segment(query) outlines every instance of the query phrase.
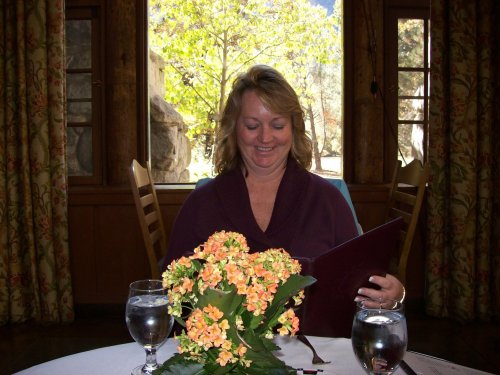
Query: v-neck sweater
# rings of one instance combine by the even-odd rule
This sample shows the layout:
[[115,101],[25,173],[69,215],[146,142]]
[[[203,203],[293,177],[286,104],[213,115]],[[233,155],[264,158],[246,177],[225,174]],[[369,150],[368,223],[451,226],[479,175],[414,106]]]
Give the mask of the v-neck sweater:
[[163,266],[163,270],[173,260],[192,253],[194,248],[202,244],[215,232],[224,230],[238,232],[245,236],[251,252],[263,251],[272,248],[282,248],[295,257],[314,257],[358,235],[351,209],[339,190],[323,178],[304,169],[294,160],[289,158],[286,169],[278,189],[269,225],[264,232],[259,226],[253,214],[244,175],[239,168],[219,175],[207,183],[191,192],[182,206],[177,216],[170,236],[167,254]]

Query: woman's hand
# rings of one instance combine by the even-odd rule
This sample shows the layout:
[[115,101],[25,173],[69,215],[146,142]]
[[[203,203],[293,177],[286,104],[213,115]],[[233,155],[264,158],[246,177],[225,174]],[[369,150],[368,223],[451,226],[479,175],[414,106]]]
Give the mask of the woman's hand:
[[404,287],[400,281],[394,276],[388,273],[385,277],[381,276],[371,276],[369,279],[370,282],[379,286],[381,288],[378,290],[376,289],[363,287],[358,290],[358,295],[355,299],[356,302],[364,299],[367,297],[375,299],[388,299],[400,301],[402,302],[405,296],[405,291]]

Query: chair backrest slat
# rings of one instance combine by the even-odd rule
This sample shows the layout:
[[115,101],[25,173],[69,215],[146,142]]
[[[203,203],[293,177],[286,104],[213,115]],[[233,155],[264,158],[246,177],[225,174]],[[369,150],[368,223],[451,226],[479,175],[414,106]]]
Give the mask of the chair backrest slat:
[[150,226],[154,223],[158,221],[158,217],[157,212],[153,211],[145,215],[145,220],[149,228],[149,226]]
[[142,196],[140,199],[141,205],[143,208],[148,206],[154,204],[154,198],[153,194],[149,194]]
[[150,238],[152,243],[155,244],[162,238],[162,234],[160,230],[158,228],[150,233]]
[[408,226],[410,222],[412,217],[411,213],[405,212],[407,211],[400,210],[396,208],[392,208],[390,214],[390,218],[392,218],[393,219],[401,216],[403,219],[405,224]]
[[160,278],[159,260],[165,256],[167,248],[165,230],[163,220],[154,185],[151,176],[151,172],[149,164],[144,167],[134,159],[129,168],[129,176],[140,226],[147,255],[150,267],[151,276],[154,280]]
[[405,223],[405,228],[401,242],[400,251],[397,269],[398,277],[403,284],[406,279],[407,262],[412,245],[424,196],[425,190],[429,175],[429,167],[427,164],[423,165],[420,161],[415,159],[403,168],[399,160],[394,173],[388,202],[386,218],[391,219],[398,216],[402,216]]
[[394,193],[394,198],[396,201],[407,205],[414,206],[416,202],[416,195],[411,194],[406,192],[396,191]]

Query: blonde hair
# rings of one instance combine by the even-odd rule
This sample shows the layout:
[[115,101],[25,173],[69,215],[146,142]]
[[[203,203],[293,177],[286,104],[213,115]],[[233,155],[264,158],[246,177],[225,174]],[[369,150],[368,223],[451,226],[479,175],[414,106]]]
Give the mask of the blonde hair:
[[227,99],[223,112],[221,120],[216,132],[216,144],[214,157],[215,171],[219,173],[235,169],[241,162],[241,156],[237,145],[236,134],[236,123],[241,111],[243,94],[247,91],[254,90],[267,108],[272,111],[281,115],[290,116],[292,123],[292,130],[293,138],[290,154],[304,169],[310,169],[312,160],[312,142],[306,133],[304,119],[304,114],[297,95],[294,90],[281,74],[275,69],[265,65],[255,65],[245,73],[239,75],[233,83],[232,90]]

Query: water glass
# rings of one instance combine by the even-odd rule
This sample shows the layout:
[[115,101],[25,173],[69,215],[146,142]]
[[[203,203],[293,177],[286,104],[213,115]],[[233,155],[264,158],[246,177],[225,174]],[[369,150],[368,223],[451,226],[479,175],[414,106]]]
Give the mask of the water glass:
[[132,375],[151,375],[153,371],[159,367],[156,356],[156,351],[167,339],[173,325],[173,318],[168,312],[168,303],[167,294],[162,285],[162,280],[139,280],[130,284],[128,298],[126,305],[126,323],[129,331],[134,340],[144,348],[146,352],[146,363],[137,367],[132,370]]
[[357,303],[357,308],[353,321],[351,341],[354,353],[358,361],[368,374],[372,375],[387,374],[391,374],[396,370],[404,356],[407,346],[407,329],[406,320],[402,303],[398,301],[378,299],[366,299]]

